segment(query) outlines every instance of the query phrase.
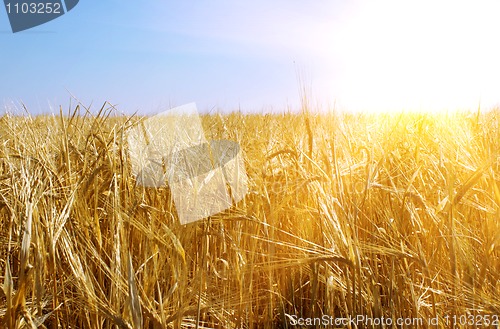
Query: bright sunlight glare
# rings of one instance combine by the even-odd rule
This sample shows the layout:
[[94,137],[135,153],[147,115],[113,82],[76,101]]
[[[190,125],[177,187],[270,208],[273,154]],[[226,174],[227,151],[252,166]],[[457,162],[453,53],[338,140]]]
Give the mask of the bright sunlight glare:
[[467,2],[463,1],[434,1],[426,0],[417,2],[386,0],[382,1],[365,1],[351,8],[340,28],[333,35],[331,52],[337,62],[332,64],[340,78],[331,89],[339,107],[347,110],[376,112],[385,111],[440,111],[473,110],[480,106],[485,109],[500,105],[500,45],[497,41],[500,24],[497,15],[500,10],[500,2],[494,1]]

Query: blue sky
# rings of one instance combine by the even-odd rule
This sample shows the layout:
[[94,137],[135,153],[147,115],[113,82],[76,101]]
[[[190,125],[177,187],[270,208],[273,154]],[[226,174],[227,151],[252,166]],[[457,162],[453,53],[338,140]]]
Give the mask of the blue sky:
[[340,109],[373,111],[406,109],[429,110],[476,108],[479,103],[485,108],[500,104],[500,22],[497,18],[500,8],[495,1],[367,1],[320,0],[307,2],[298,0],[252,1],[213,0],[209,1],[81,1],[73,10],[57,19],[29,30],[12,34],[5,9],[0,10],[0,36],[2,48],[0,52],[0,101],[4,108],[19,107],[20,100],[25,103],[31,113],[56,111],[60,105],[67,109],[72,94],[85,105],[92,104],[97,109],[105,100],[114,103],[121,112],[156,113],[170,107],[196,101],[200,110],[218,109],[226,111],[240,108],[245,111],[297,109],[299,105],[299,75],[309,89],[312,101],[323,109],[335,106]]

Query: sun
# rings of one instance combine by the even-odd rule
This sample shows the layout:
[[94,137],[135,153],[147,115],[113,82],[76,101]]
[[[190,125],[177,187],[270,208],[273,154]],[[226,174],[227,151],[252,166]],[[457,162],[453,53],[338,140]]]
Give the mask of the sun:
[[500,5],[494,2],[483,2],[473,5],[448,1],[440,2],[424,1],[413,3],[394,1],[366,2],[349,11],[338,32],[332,37],[331,52],[336,58],[330,64],[334,69],[336,82],[331,91],[340,106],[348,110],[370,112],[416,111],[432,112],[441,111],[474,110],[479,106],[487,108],[496,106],[500,100],[500,50],[495,35],[500,29],[500,22],[492,16],[500,10]]

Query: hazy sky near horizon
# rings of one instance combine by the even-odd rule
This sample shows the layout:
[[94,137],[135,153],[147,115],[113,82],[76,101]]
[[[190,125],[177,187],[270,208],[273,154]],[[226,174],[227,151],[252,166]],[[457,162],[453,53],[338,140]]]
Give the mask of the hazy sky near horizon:
[[71,96],[98,109],[105,100],[117,105],[118,110],[127,113],[153,113],[190,102],[196,102],[200,110],[220,109],[226,111],[240,108],[245,111],[299,109],[301,84],[306,87],[313,103],[325,109],[335,107],[344,110],[440,110],[487,108],[500,104],[500,11],[500,1],[430,1],[363,0],[347,1],[333,0],[301,1],[297,0],[247,1],[214,0],[210,1],[81,1],[73,10],[57,19],[29,30],[12,34],[5,9],[0,9],[0,75],[0,101],[4,108],[18,107],[21,101],[26,104],[31,113],[57,111],[60,105],[67,110]]

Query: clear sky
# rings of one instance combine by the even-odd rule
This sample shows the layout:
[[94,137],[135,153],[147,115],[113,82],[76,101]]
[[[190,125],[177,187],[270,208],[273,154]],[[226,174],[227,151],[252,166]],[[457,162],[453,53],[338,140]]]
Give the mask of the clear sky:
[[200,110],[218,109],[227,111],[239,108],[246,111],[298,109],[300,80],[310,91],[310,98],[324,109],[333,106],[339,109],[372,111],[409,109],[432,110],[465,108],[490,107],[500,104],[500,1],[406,1],[402,0],[356,1],[322,0],[310,1],[292,0],[130,1],[106,0],[98,1],[82,0],[73,10],[57,19],[29,30],[12,34],[5,9],[0,7],[0,103],[5,108],[13,108],[23,101],[31,113],[49,112],[61,106],[68,108],[71,94],[87,106],[92,102],[97,109],[105,100],[114,103],[121,112],[156,113],[170,107],[196,101]]

